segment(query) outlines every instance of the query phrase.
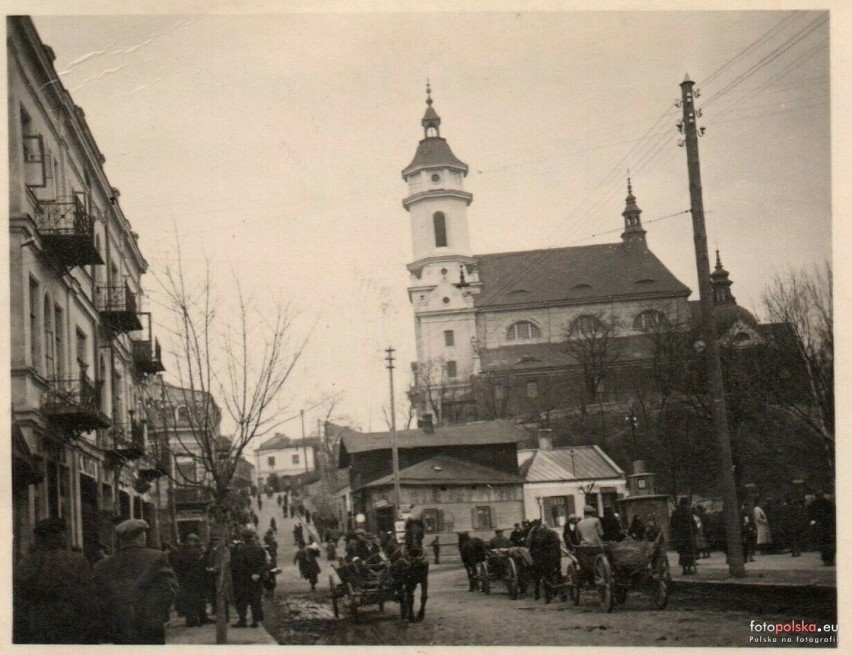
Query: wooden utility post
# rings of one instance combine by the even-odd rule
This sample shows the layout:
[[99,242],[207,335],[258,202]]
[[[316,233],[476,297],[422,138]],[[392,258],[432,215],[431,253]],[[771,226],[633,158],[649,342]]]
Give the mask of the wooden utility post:
[[401,495],[399,473],[399,461],[397,437],[395,417],[395,401],[393,379],[394,359],[393,354],[395,351],[392,347],[388,347],[385,352],[387,353],[386,361],[388,362],[387,369],[389,370],[390,392],[391,434],[392,464],[393,474],[394,498],[394,520],[399,519],[400,509]]
[[732,577],[741,577],[745,575],[739,515],[728,426],[724,384],[715,327],[710,265],[704,216],[698,145],[697,111],[694,105],[695,101],[694,84],[688,77],[681,83],[683,116],[683,129],[685,138],[694,239],[701,308],[702,332],[705,345],[710,393],[712,422],[716,436],[721,464],[721,481],[723,497],[729,571]]

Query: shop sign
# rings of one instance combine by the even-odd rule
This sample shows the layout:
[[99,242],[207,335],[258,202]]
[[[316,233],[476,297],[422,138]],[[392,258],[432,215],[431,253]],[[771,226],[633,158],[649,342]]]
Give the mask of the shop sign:
[[97,464],[94,459],[84,454],[80,454],[79,459],[79,464],[80,472],[94,478],[97,478]]

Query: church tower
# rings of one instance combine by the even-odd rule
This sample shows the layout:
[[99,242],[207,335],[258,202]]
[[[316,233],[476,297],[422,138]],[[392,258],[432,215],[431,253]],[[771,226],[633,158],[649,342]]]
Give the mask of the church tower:
[[[433,106],[430,87],[427,82],[427,107],[421,122],[424,132],[412,161],[401,173],[407,185],[407,194],[402,203],[409,214],[412,242],[413,261],[407,266],[410,275],[409,296],[414,312],[418,358],[415,385],[421,389],[452,388],[461,390],[468,385],[470,376],[479,373],[476,342],[474,295],[478,293],[480,285],[475,260],[470,249],[467,210],[474,196],[463,189],[468,166],[456,157],[440,133],[441,119]],[[432,411],[428,403],[421,399],[417,413]],[[442,422],[442,416],[434,416],[435,421]]]
[[623,213],[625,229],[621,236],[624,244],[629,246],[636,245],[647,247],[645,235],[646,233],[641,224],[641,220],[640,216],[642,211],[636,204],[636,199],[632,191],[632,186],[630,178],[628,176],[628,194],[626,198],[626,205]]

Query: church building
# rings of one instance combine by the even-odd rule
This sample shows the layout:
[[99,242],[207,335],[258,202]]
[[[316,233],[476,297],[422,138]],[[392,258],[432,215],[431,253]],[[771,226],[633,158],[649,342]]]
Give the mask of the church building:
[[[467,212],[474,196],[463,188],[469,166],[456,156],[441,133],[441,122],[427,86],[427,108],[421,124],[425,133],[410,164],[401,172],[409,191],[402,204],[410,215],[413,250],[408,291],[414,311],[417,358],[414,369],[413,399],[419,415],[430,413],[438,423],[498,417],[505,412],[483,417],[482,408],[474,409],[472,381],[511,373],[512,385],[522,384],[522,394],[532,399],[539,397],[538,372],[577,365],[577,359],[562,346],[570,335],[580,335],[593,342],[602,335],[626,345],[664,317],[681,316],[688,320],[690,292],[649,249],[632,185],[628,179],[626,203],[622,216],[624,229],[619,242],[528,251],[475,254],[470,241]],[[499,381],[490,390],[494,401],[508,401],[510,393]],[[599,392],[613,379],[601,379]]]

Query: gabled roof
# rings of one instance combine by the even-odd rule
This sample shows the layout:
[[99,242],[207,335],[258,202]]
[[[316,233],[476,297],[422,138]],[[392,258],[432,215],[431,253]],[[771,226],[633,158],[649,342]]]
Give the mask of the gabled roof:
[[586,303],[620,297],[687,296],[691,291],[673,275],[652,252],[644,248],[631,247],[619,243],[490,254],[476,255],[482,291],[474,300],[478,308],[520,306],[530,304],[570,302]]
[[551,482],[577,480],[598,480],[624,477],[624,472],[596,445],[567,447],[550,450],[538,450],[534,456],[523,469],[525,482]]
[[[477,484],[519,484],[523,481],[521,477],[446,455],[438,455],[400,470],[400,483],[404,485],[431,485],[438,484],[447,485],[460,484],[464,485]],[[390,474],[366,484],[365,488],[393,485],[393,476]]]
[[278,450],[290,448],[317,447],[320,445],[320,440],[316,437],[307,437],[304,439],[292,439],[283,434],[277,434],[264,442],[254,450],[255,452],[264,451]]
[[[397,432],[398,445],[399,449],[408,449],[474,445],[491,445],[523,442],[529,437],[525,429],[511,422],[504,420],[493,420],[435,427],[434,432],[428,433],[423,430],[405,430]],[[342,437],[339,460],[339,466],[348,466],[350,455],[356,453],[391,449],[392,439],[391,433],[380,433],[348,434]]]

